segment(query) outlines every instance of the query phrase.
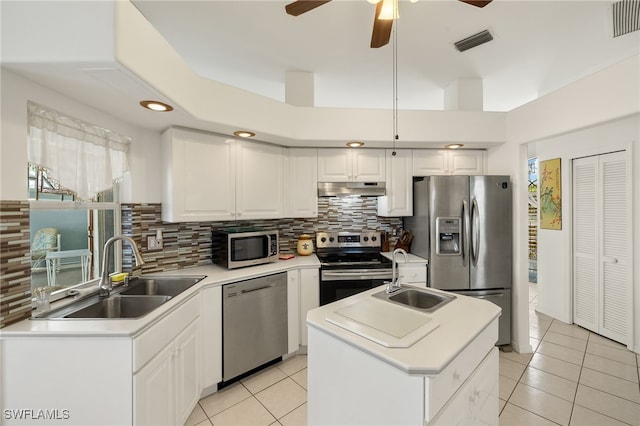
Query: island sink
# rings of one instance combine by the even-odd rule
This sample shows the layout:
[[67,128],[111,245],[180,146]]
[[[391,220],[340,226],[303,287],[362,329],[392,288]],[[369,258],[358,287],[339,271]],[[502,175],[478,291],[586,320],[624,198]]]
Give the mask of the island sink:
[[430,313],[435,311],[454,299],[455,299],[455,295],[447,295],[430,291],[426,289],[404,287],[397,291],[389,294],[384,291],[373,294],[373,296],[393,303],[398,304],[424,312]]

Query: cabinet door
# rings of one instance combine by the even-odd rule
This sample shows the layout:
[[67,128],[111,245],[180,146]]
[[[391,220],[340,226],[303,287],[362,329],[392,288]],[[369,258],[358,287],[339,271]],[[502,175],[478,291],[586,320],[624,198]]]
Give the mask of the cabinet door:
[[486,152],[479,150],[464,150],[460,151],[448,151],[448,163],[447,167],[449,175],[480,175],[484,174],[486,157]]
[[234,141],[203,133],[172,128],[163,133],[163,161],[164,183],[162,213],[163,220],[170,222],[227,220],[235,217],[235,176]]
[[287,272],[287,292],[288,312],[288,353],[296,352],[299,348],[300,342],[300,313],[299,315],[300,307],[300,272],[297,268]]
[[288,201],[287,213],[286,216],[293,218],[304,218],[317,217],[318,213],[317,206],[318,202],[317,179],[317,169],[318,163],[317,150],[313,149],[304,149],[290,148],[288,151],[288,172],[287,185],[288,189],[285,195]]
[[382,197],[378,197],[378,215],[391,217],[412,216],[413,212],[413,191],[411,167],[412,165],[412,155],[411,150],[396,150],[396,155],[393,157],[393,150],[386,150],[386,195]]
[[237,142],[237,189],[236,193],[237,219],[242,220],[280,218],[284,217],[284,148],[271,145],[243,142]]
[[205,289],[201,292],[200,321],[201,346],[202,350],[201,364],[202,377],[202,387],[205,391],[217,385],[222,379],[222,286],[218,286]]
[[385,150],[379,149],[353,149],[351,150],[352,155],[353,181],[360,182],[378,182],[385,181],[386,176],[385,163]]
[[447,173],[448,161],[448,155],[447,151],[443,150],[417,149],[412,151],[412,176],[444,175]]
[[134,424],[154,426],[175,424],[174,373],[174,346],[173,342],[162,350],[143,368],[133,377],[134,397]]
[[352,163],[351,150],[342,148],[336,148],[334,149],[318,149],[318,159],[317,166],[318,182],[345,182],[352,181],[352,176],[353,172],[352,167]]
[[308,336],[306,320],[307,312],[312,309],[319,307],[319,269],[300,269],[300,309],[299,313],[300,329],[300,345],[305,346],[307,345],[307,336]]
[[176,424],[184,424],[198,400],[200,395],[200,356],[199,333],[198,320],[195,320],[175,339],[175,380]]

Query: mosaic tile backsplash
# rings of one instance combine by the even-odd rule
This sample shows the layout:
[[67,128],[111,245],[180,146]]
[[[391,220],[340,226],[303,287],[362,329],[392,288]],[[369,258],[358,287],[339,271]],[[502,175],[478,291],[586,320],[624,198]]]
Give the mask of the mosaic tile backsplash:
[[[140,270],[144,274],[185,268],[209,263],[211,256],[211,230],[232,227],[255,227],[280,230],[280,253],[295,253],[298,237],[303,234],[313,234],[319,231],[351,231],[374,230],[386,231],[390,237],[390,247],[395,246],[395,237],[402,227],[402,218],[377,217],[377,197],[321,197],[318,203],[318,218],[239,221],[170,223],[161,221],[161,204],[122,204],[122,232],[132,237],[140,247],[146,264]],[[158,228],[163,230],[163,250],[147,251],[147,237],[155,235]],[[123,270],[137,273],[130,248],[124,245]]]
[[30,213],[28,201],[0,201],[0,328],[30,317],[31,313],[31,280],[30,249],[30,232],[29,223]]
[[[373,197],[339,198],[319,198],[317,218],[244,221],[169,223],[161,220],[161,204],[125,204],[121,205],[122,233],[132,237],[140,247],[146,264],[138,268],[133,261],[132,252],[128,244],[123,244],[123,270],[131,272],[135,275],[174,270],[208,264],[211,258],[211,230],[217,228],[247,226],[280,230],[280,253],[295,253],[298,237],[303,234],[313,234],[318,231],[351,231],[374,230],[386,231],[390,237],[390,247],[395,246],[395,236],[402,228],[402,218],[377,217],[377,199]],[[27,318],[31,316],[31,288],[29,206],[28,201],[0,201],[0,328]],[[163,230],[163,250],[147,250],[147,237],[155,235],[158,228]]]

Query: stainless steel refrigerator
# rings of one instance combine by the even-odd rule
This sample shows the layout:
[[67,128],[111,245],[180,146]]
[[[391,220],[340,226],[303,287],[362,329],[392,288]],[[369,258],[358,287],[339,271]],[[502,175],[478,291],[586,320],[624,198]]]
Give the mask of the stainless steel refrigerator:
[[427,286],[488,300],[503,308],[500,320],[498,345],[510,344],[511,338],[512,237],[512,197],[510,176],[431,176],[415,179],[413,191],[414,207],[413,216],[404,219],[404,227],[413,233],[411,252],[428,260],[427,271]]

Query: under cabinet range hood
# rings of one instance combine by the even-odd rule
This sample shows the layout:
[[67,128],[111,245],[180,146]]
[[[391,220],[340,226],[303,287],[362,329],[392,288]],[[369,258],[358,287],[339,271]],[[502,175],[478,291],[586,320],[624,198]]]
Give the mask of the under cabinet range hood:
[[386,195],[385,182],[318,182],[318,196],[321,197],[348,196],[352,195],[367,196],[382,196]]

